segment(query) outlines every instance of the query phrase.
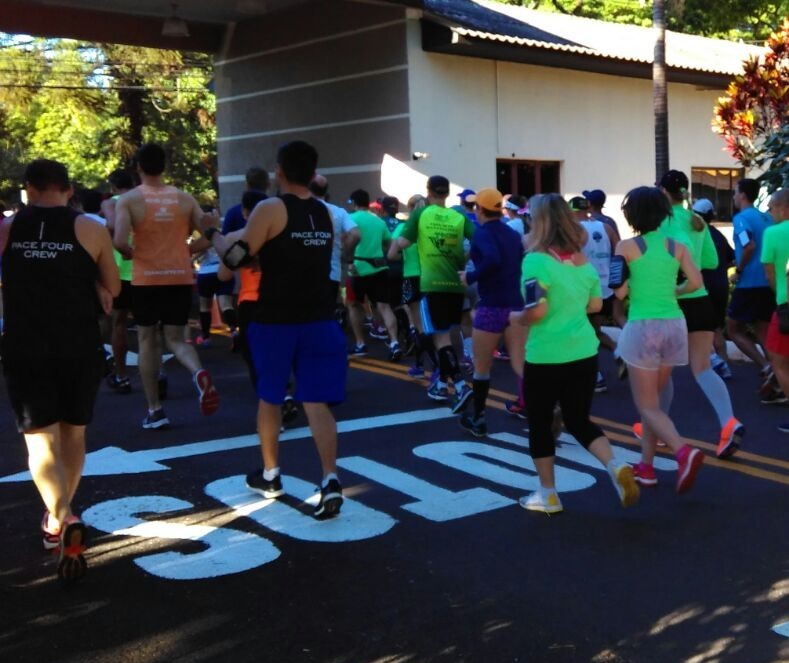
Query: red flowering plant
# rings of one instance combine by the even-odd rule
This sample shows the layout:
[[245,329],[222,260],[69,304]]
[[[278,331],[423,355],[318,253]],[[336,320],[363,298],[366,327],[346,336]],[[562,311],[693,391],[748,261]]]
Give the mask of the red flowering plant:
[[724,96],[719,98],[714,110],[713,130],[723,136],[728,151],[745,167],[767,168],[761,178],[770,189],[780,186],[789,176],[789,144],[786,139],[789,135],[789,16],[778,29],[765,41],[765,53],[758,57],[754,56],[744,62],[742,74],[738,75],[729,85]]

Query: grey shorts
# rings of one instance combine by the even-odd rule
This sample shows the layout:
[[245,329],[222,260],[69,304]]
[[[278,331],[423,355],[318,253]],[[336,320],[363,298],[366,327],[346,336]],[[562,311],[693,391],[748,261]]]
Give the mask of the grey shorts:
[[628,321],[621,334],[617,345],[620,356],[628,364],[635,367],[650,370],[656,370],[662,366],[679,366],[688,364],[688,333],[685,317],[673,319],[655,319]]

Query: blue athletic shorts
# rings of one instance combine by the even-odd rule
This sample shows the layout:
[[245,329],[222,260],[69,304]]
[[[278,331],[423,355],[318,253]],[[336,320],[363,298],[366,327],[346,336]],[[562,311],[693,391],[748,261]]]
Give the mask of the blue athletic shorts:
[[296,385],[295,400],[299,402],[318,403],[339,403],[345,400],[347,365],[346,339],[338,323],[334,320],[296,324],[268,324],[253,322],[248,326],[247,337],[255,369],[257,394],[260,399],[271,404],[282,404],[292,372],[295,377]]

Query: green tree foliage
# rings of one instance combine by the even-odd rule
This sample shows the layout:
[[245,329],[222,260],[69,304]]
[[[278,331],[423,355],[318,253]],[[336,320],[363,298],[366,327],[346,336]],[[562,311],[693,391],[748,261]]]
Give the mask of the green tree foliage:
[[[707,36],[750,41],[760,41],[766,38],[789,12],[789,0],[666,0],[668,29]],[[647,26],[651,24],[652,3],[645,0],[498,0],[506,3],[615,22],[620,22]]]
[[86,186],[101,186],[112,169],[127,165],[137,146],[145,141],[157,141],[165,146],[172,158],[168,174],[170,181],[207,201],[216,197],[215,98],[209,87],[212,75],[210,55],[61,40],[32,39],[0,35],[0,196],[13,199],[25,162],[37,157],[53,158],[66,163],[73,179]]

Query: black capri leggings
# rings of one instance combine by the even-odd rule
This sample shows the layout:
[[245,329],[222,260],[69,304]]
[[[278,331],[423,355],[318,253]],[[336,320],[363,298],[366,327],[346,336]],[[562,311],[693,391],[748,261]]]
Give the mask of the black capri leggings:
[[566,430],[586,449],[596,439],[605,435],[600,427],[591,422],[589,418],[597,374],[597,355],[573,362],[557,364],[535,364],[526,362],[524,366],[523,387],[529,425],[530,452],[533,459],[555,456],[555,440],[551,431],[554,409],[557,401],[561,407]]

